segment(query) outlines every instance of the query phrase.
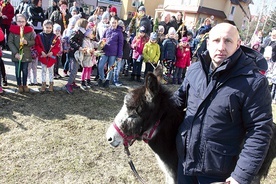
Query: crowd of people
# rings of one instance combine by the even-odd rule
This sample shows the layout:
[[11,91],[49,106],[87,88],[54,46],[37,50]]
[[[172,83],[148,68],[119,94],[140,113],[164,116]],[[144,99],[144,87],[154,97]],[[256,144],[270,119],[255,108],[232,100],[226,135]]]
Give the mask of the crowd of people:
[[[46,79],[46,70],[49,74],[49,91],[53,91],[54,80],[57,80],[63,77],[68,77],[68,82],[65,87],[68,93],[72,94],[74,88],[88,89],[93,86],[91,77],[92,73],[96,73],[95,79],[98,86],[106,88],[111,84],[118,86],[123,85],[119,78],[120,75],[129,76],[129,81],[134,81],[141,82],[147,73],[154,70],[158,63],[164,64],[164,77],[168,83],[177,84],[181,84],[185,76],[186,70],[194,60],[206,50],[206,39],[212,27],[212,19],[206,18],[201,26],[197,29],[194,28],[188,29],[184,23],[182,12],[177,12],[175,16],[165,12],[154,31],[154,22],[152,18],[146,15],[146,6],[139,6],[136,13],[130,14],[126,20],[120,19],[115,6],[101,7],[97,7],[88,17],[84,12],[81,6],[76,2],[69,8],[67,0],[54,0],[52,5],[45,12],[42,8],[42,0],[24,0],[19,4],[15,10],[8,0],[5,0],[1,13],[1,27],[7,39],[1,42],[2,49],[6,49],[11,51],[13,56],[12,60],[15,64],[18,89],[19,92],[29,92],[29,85],[41,85],[40,91],[44,92],[47,86]],[[275,42],[273,41],[269,43],[266,39],[261,40],[257,37],[251,47],[257,50]],[[1,61],[1,69],[3,85],[7,86],[8,84],[3,61]],[[42,65],[42,80],[40,84],[37,79],[37,66]],[[77,71],[82,72],[80,85],[76,84]],[[25,35],[26,31],[30,31],[30,41],[28,41]],[[63,67],[63,74],[59,73],[59,67]],[[4,92],[1,87],[0,92]],[[145,70],[142,70],[144,64]]]

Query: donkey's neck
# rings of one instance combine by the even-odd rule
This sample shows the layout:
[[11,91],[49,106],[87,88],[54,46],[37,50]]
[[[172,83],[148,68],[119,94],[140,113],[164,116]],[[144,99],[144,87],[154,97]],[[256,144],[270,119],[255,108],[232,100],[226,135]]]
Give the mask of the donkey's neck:
[[[176,146],[176,135],[178,131],[179,126],[182,121],[182,117],[180,112],[172,105],[171,104],[167,104],[166,109],[161,109],[159,110],[165,112],[161,115],[159,127],[157,128],[155,136],[149,141],[149,145],[154,152],[158,156],[159,164],[164,172],[166,173],[176,180],[177,167],[178,161]],[[161,165],[160,163],[161,160]]]

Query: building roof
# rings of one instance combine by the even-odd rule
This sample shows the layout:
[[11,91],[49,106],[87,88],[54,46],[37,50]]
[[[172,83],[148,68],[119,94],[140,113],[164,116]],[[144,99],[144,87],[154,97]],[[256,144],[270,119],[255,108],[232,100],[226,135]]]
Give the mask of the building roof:
[[223,19],[227,18],[227,17],[223,11],[213,9],[201,6],[199,6],[198,11],[198,13],[201,13],[215,16],[216,17],[222,18]]

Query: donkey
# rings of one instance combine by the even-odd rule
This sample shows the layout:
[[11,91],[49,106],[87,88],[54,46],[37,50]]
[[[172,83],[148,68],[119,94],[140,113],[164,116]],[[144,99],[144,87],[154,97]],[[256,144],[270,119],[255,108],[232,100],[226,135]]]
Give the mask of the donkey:
[[[131,146],[135,140],[143,140],[148,143],[148,144],[154,152],[158,161],[160,167],[165,174],[167,184],[173,184],[177,183],[177,169],[178,159],[176,147],[176,137],[179,126],[183,120],[184,116],[184,112],[179,111],[176,107],[172,99],[172,93],[159,83],[158,77],[151,73],[149,73],[146,78],[144,86],[139,87],[131,91],[125,96],[123,105],[120,111],[115,118],[114,122],[111,124],[106,133],[107,140],[114,148],[122,144],[126,147]],[[269,150],[268,154],[261,169],[256,177],[256,181],[255,184],[259,183],[262,176],[266,176],[269,168],[276,155],[276,126],[273,127],[274,135]]]

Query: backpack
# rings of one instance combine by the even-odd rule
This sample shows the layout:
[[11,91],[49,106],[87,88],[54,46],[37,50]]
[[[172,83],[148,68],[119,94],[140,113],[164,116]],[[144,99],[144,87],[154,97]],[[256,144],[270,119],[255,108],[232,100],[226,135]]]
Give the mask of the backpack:
[[163,48],[162,52],[163,51],[162,55],[163,55],[162,59],[175,61],[176,59],[176,53],[177,43],[175,39],[169,38],[165,40],[164,39],[162,46],[163,44]]

